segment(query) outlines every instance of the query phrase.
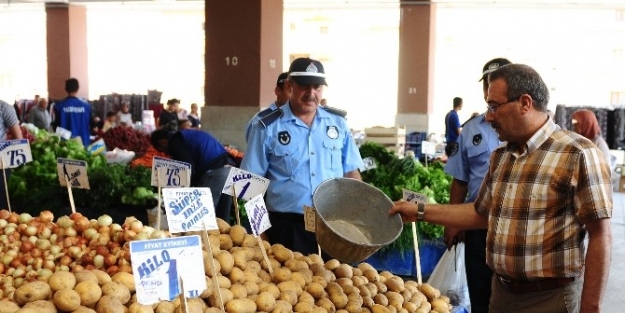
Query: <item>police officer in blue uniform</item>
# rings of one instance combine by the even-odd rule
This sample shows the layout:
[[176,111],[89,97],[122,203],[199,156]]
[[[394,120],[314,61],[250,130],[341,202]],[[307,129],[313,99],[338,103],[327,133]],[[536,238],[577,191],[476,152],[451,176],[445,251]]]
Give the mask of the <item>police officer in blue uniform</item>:
[[[453,177],[450,193],[450,204],[472,203],[476,198],[480,187],[489,167],[491,152],[500,145],[497,133],[485,120],[485,114],[481,114],[466,122],[458,139],[450,148],[450,155],[444,171]],[[487,230],[466,230],[460,233],[457,229],[445,227],[445,241],[449,248],[459,240],[465,242],[465,259],[467,280],[471,305],[471,312],[477,313],[488,312],[491,292],[491,282],[492,272],[486,263],[485,255]],[[488,74],[494,71],[501,66],[512,63],[506,59],[498,58],[487,62],[483,68],[481,81],[483,82],[484,99],[486,99],[488,88]]]
[[251,118],[246,127],[246,142],[250,141],[249,140],[249,136],[251,131],[251,127],[261,119],[283,105],[288,102],[290,95],[290,88],[285,88],[285,83],[288,77],[288,72],[284,72],[279,75],[277,79],[276,86],[274,90],[276,97],[276,101],[270,105],[264,110],[257,113]]
[[347,177],[361,180],[359,169],[363,164],[360,154],[344,117],[340,111],[328,110],[320,107],[319,103],[322,98],[323,86],[327,86],[323,65],[319,61],[308,58],[298,58],[291,63],[285,87],[290,89],[291,93],[289,102],[258,121],[251,129],[248,146],[241,165],[242,169],[270,179],[270,183],[266,195],[266,202],[272,227],[265,234],[270,244],[280,243],[291,250],[300,252],[305,255],[318,252],[315,234],[304,229],[303,205],[313,206],[312,196],[316,187],[325,180],[337,177]]

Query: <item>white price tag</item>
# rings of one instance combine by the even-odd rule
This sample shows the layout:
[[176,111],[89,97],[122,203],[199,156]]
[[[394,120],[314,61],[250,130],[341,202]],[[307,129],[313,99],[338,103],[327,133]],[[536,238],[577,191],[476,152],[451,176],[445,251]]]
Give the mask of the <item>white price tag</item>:
[[192,231],[200,231],[204,230],[204,222],[208,230],[218,229],[213,201],[211,192],[209,188],[164,188],[162,191],[168,224],[170,233],[176,233]]
[[55,133],[55,134],[64,139],[68,140],[71,138],[72,132],[69,130],[65,129],[61,127],[57,127]]
[[[155,156],[153,160],[151,181],[151,185],[155,187],[159,187],[159,179],[160,181],[160,187],[190,187],[190,179],[191,165],[188,163]],[[164,171],[159,171],[160,168],[167,169]],[[163,178],[161,174],[165,174]]]
[[197,297],[207,288],[205,278],[203,262],[202,244],[199,235],[172,238],[135,241],[130,242],[131,264],[133,271],[135,284],[137,292],[137,301],[144,305],[151,305],[162,300],[173,301],[181,292],[179,281],[182,278],[186,297],[193,298]]
[[360,171],[363,172],[368,170],[377,168],[377,166],[374,158],[370,157],[368,157],[363,159],[363,165],[361,169],[360,167]]
[[252,231],[255,236],[258,236],[264,232],[271,227],[271,225],[265,203],[262,195],[258,195],[253,198],[245,203],[245,207]]
[[427,204],[428,202],[428,197],[423,194],[412,191],[411,190],[403,189],[403,200],[408,202],[415,203],[423,203]]
[[305,230],[311,232],[315,232],[316,230],[316,217],[315,208],[304,205],[304,214],[305,226]]
[[421,153],[425,155],[432,155],[430,156],[436,155],[436,143],[431,142],[427,141],[422,141],[421,144]]
[[2,169],[11,168],[15,168],[21,165],[32,161],[32,156],[30,147],[29,143],[27,139],[19,139],[15,140],[0,142],[0,152],[2,159]]
[[87,174],[87,161],[62,158],[57,158],[57,170],[59,181],[61,186],[67,186],[69,181],[69,185],[73,188],[90,189],[89,182]]
[[222,192],[224,194],[234,196],[233,191],[233,185],[235,190],[237,198],[249,200],[258,195],[264,195],[269,184],[269,179],[262,177],[241,169],[232,167],[230,171]]

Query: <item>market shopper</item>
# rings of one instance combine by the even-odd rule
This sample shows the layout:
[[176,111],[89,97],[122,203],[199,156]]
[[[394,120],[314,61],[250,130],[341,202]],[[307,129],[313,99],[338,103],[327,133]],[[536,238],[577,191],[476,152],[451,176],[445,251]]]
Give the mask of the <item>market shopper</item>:
[[122,102],[121,107],[121,109],[117,112],[116,117],[117,115],[117,123],[118,125],[127,126],[131,126],[133,125],[132,114],[128,111],[130,110],[130,106],[128,102]]
[[446,130],[445,134],[446,140],[445,152],[448,157],[456,146],[457,148],[457,140],[460,134],[462,129],[458,114],[458,111],[462,110],[463,102],[462,98],[456,97],[453,100],[453,109],[449,111],[445,117],[445,126]]
[[187,117],[188,119],[191,123],[191,128],[195,129],[199,129],[200,127],[200,117],[198,111],[198,107],[197,103],[192,103],[190,109],[191,107],[191,112],[189,113]]
[[79,81],[73,77],[65,81],[65,89],[67,93],[67,97],[54,106],[55,118],[53,125],[55,128],[59,126],[71,132],[72,138],[77,137],[81,139],[83,145],[87,147],[90,143],[91,125],[91,106],[86,102],[76,97],[76,95],[79,89]]
[[207,132],[190,129],[185,129],[174,132],[171,132],[166,129],[161,129],[154,131],[151,135],[151,140],[152,144],[157,151],[166,153],[174,159],[179,161],[186,162],[191,164],[191,187],[210,187],[215,207],[216,216],[230,223],[230,211],[232,207],[232,198],[229,196],[221,196],[221,192],[229,173],[229,167],[236,165],[235,161],[220,142]]
[[167,105],[166,109],[161,111],[158,119],[157,124],[159,128],[168,127],[171,129],[175,129],[177,126],[179,120],[177,112],[178,112],[178,108],[180,101],[174,98],[167,101]]
[[[479,114],[463,125],[462,131],[457,140],[457,146],[451,151],[444,171],[453,177],[450,189],[450,204],[470,203],[475,201],[480,187],[488,170],[491,154],[500,144],[497,134],[487,121],[484,114]],[[465,242],[465,261],[467,282],[472,313],[488,313],[491,290],[492,271],[486,263],[486,229],[459,231],[451,227],[445,227],[444,239],[448,248],[460,241]],[[497,58],[487,62],[482,69],[482,86],[485,101],[487,100],[488,90],[488,74],[501,66],[511,63],[508,59]]]
[[291,93],[289,102],[261,119],[251,129],[248,146],[241,165],[243,169],[271,180],[266,195],[266,202],[272,227],[265,232],[270,243],[280,243],[292,250],[307,254],[318,252],[315,234],[304,229],[303,205],[313,206],[312,195],[316,187],[327,179],[338,177],[361,179],[359,169],[363,163],[345,118],[320,107],[319,102],[322,97],[323,87],[326,83],[324,67],[319,61],[308,58],[298,58],[291,63],[285,85]]
[[28,114],[28,122],[34,124],[37,128],[49,131],[51,130],[51,116],[47,109],[47,99],[44,97],[39,97],[37,100],[36,106],[31,108]]
[[[0,101],[0,141],[5,141],[7,138],[7,133],[11,135],[11,138],[16,139],[23,139],[23,138],[18,118],[15,110],[13,106],[1,100]],[[8,209],[8,200],[5,192],[4,179],[0,179],[0,209]],[[11,172],[10,169],[1,169],[4,171],[8,181]]]
[[[514,313],[519,312],[599,312],[608,276],[611,254],[611,240],[612,190],[608,166],[600,152],[592,142],[578,134],[560,129],[547,114],[549,92],[540,75],[528,65],[510,64],[501,67],[489,74],[488,107],[486,118],[498,134],[500,140],[508,142],[493,151],[489,169],[474,203],[454,205],[433,205],[415,204],[399,201],[390,209],[389,214],[400,213],[404,221],[424,220],[429,222],[462,229],[487,228],[486,259],[493,272],[490,312]],[[587,235],[589,240],[586,254],[584,239]]]
[[613,162],[609,147],[601,134],[599,124],[595,114],[591,111],[586,109],[581,109],[574,112],[571,116],[573,129],[574,131],[592,141],[599,149],[602,152],[607,164],[610,166],[611,172],[615,166],[615,162]]
[[274,92],[276,96],[275,102],[271,104],[265,109],[255,114],[248,122],[246,128],[246,142],[248,142],[251,128],[259,120],[283,105],[288,102],[290,95],[290,88],[285,88],[285,84],[288,77],[288,72],[284,72],[279,75],[276,82],[276,87],[274,88]]

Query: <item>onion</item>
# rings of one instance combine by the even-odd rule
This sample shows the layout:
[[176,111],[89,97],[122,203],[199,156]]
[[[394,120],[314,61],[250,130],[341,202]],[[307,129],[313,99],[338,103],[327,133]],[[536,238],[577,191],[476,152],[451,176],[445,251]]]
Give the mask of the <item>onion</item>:
[[99,226],[105,226],[107,227],[111,225],[113,221],[112,222],[112,218],[109,215],[105,214],[101,216],[97,219],[97,221]]
[[68,248],[68,253],[70,257],[76,258],[81,251],[80,247],[74,246],[72,246]]
[[116,223],[112,224],[111,224],[110,228],[110,232],[114,233],[114,232],[118,231],[122,231],[123,230],[122,226]]
[[56,234],[52,234],[49,239],[51,243],[56,243],[57,241],[58,235]]
[[37,227],[33,226],[27,226],[25,230],[24,234],[28,236],[32,236],[37,235]]
[[98,235],[98,231],[97,230],[92,228],[88,228],[82,233],[83,237],[84,237],[90,240],[94,239],[95,236]]
[[52,230],[50,228],[44,227],[39,232],[39,237],[42,238],[50,238],[52,234]]
[[43,268],[37,271],[37,272],[39,276],[49,276],[53,273],[51,269],[47,268]]
[[119,267],[119,271],[122,272],[132,273],[132,269],[130,265],[123,265]]
[[[71,265],[72,260],[70,256],[66,255],[64,255],[60,258],[59,263],[62,266],[69,266],[70,263]],[[69,268],[68,269],[69,271]]]
[[104,264],[107,268],[108,267],[115,265],[117,262],[117,258],[115,255],[111,254],[110,254],[104,257]]
[[8,218],[10,214],[11,213],[7,210],[5,209],[1,209],[3,210],[0,210],[0,219],[4,220],[8,219]]
[[0,219],[0,228],[3,228],[9,223],[5,220],[7,219]]
[[75,272],[83,271],[86,268],[81,265],[77,264],[76,264],[72,267],[72,271]]
[[19,220],[19,215],[17,213],[13,212],[14,213],[10,213],[8,217],[6,219],[8,223],[12,223],[17,224]]
[[110,236],[109,238],[108,234],[100,234],[100,235],[97,239],[97,244],[100,246],[107,246],[110,242]]
[[81,213],[77,212],[72,213],[69,217],[73,220],[76,221],[79,219],[84,217]]
[[19,248],[18,250],[12,249],[5,252],[6,257],[7,256],[11,256],[13,258],[17,257]]
[[51,211],[45,210],[46,211],[41,211],[39,215],[39,219],[43,222],[47,223],[53,221],[54,217],[53,213]]
[[82,265],[85,266],[93,263],[94,256],[90,254],[86,253],[85,253],[80,260]]
[[95,251],[96,251],[96,254],[101,255],[105,257],[110,254],[109,253],[109,252],[105,246],[98,246]]
[[60,265],[57,270],[58,271],[64,271],[69,272],[69,270],[70,270],[68,265]]
[[83,216],[81,216],[73,221],[75,221],[74,227],[76,231],[81,232],[82,232],[90,228],[90,224],[89,220],[85,217]]
[[61,252],[61,248],[57,245],[52,245],[49,250],[51,254],[55,256],[59,254]]
[[58,226],[62,227],[63,228],[68,228],[72,226],[73,226],[74,222],[73,220],[66,216],[61,216],[57,221]]
[[137,235],[134,231],[130,230],[126,230],[124,233],[124,237],[123,238],[125,242],[129,242]]
[[32,242],[28,241],[23,241],[20,247],[20,251],[23,253],[26,253],[30,251],[34,248],[34,244]]
[[140,221],[135,219],[131,222],[130,223],[130,230],[134,231],[135,233],[139,233],[142,231],[143,227],[143,223]]
[[19,278],[15,278],[14,282],[14,286],[16,287],[20,287],[23,283],[24,282],[24,278],[18,277]]
[[32,249],[30,253],[33,258],[41,260],[42,253],[41,250],[35,247],[35,248]]
[[[26,272],[23,268],[16,268],[14,272],[13,272],[11,276],[13,276],[15,278],[23,278],[25,276]],[[15,279],[14,281],[14,285],[17,285],[17,281]]]
[[21,213],[18,218],[19,223],[21,223],[25,224],[31,221],[33,218],[30,214],[26,213]]
[[65,229],[65,236],[69,237],[73,237],[77,236],[77,230],[75,228],[71,227]]
[[13,233],[14,231],[15,233],[16,228],[12,226],[6,226],[4,229],[4,233],[5,235],[9,235]]
[[5,266],[5,265],[0,263],[0,274],[4,274]]
[[6,265],[8,265],[13,261],[14,257],[9,255],[4,254],[0,259],[1,264]]
[[149,237],[151,239],[160,239],[167,238],[167,236],[165,232],[161,230],[157,230],[153,232],[152,232]]
[[118,266],[114,265],[112,266],[111,266],[106,269],[106,273],[110,275],[111,276],[112,276],[118,272],[119,270]]
[[96,255],[93,260],[93,263],[95,267],[99,269],[100,268],[104,267],[104,256],[100,255]]
[[148,235],[145,233],[140,233],[136,235],[135,235],[132,240],[134,241],[135,240],[145,240],[149,239]]
[[31,236],[26,239],[34,244],[35,244],[38,239],[36,236]]
[[55,269],[56,265],[55,265],[54,261],[50,260],[45,260],[43,263],[43,268],[52,271]]

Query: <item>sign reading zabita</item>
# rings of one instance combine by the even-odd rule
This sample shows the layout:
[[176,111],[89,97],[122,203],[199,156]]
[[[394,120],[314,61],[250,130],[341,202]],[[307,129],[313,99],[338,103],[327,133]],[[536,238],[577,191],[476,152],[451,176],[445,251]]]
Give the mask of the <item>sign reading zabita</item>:
[[212,195],[209,188],[165,188],[162,190],[166,213],[170,233],[175,233],[193,231],[200,231],[204,230],[204,223],[207,229],[218,229],[217,225]]

